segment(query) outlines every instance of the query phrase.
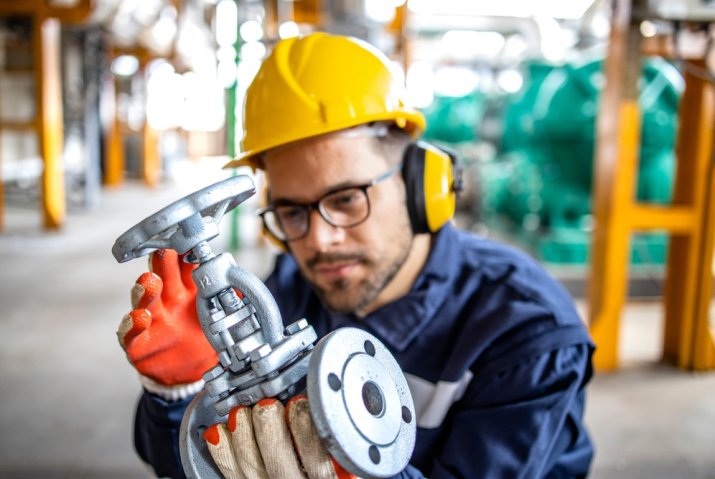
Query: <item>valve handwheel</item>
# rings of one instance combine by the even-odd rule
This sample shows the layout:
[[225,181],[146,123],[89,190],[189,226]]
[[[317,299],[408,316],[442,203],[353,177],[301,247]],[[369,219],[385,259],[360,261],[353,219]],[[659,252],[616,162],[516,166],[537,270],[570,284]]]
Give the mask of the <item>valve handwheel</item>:
[[[203,218],[204,223],[217,225],[225,213],[230,211],[255,193],[255,186],[249,176],[239,175],[219,182],[197,191],[173,203],[148,217],[121,235],[116,241],[112,249],[112,253],[116,260],[121,263],[146,255],[161,248],[167,248],[176,249],[169,239],[177,229],[179,224],[188,220],[198,214]],[[218,231],[211,228],[213,235],[203,240],[207,241],[218,235]],[[180,255],[184,253],[187,251],[179,251]]]

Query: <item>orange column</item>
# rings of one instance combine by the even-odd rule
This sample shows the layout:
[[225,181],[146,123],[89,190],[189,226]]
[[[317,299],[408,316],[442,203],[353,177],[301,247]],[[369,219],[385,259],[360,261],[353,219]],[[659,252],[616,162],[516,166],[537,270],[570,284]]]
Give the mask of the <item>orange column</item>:
[[161,178],[161,158],[159,152],[159,132],[151,127],[148,121],[145,121],[143,129],[143,154],[142,173],[143,179],[148,186],[155,187],[159,182]]
[[[664,358],[683,368],[704,369],[709,363],[713,368],[712,353],[712,341],[707,324],[712,282],[711,274],[713,239],[712,201],[712,180],[713,130],[715,122],[715,87],[698,76],[685,72],[686,88],[681,101],[680,116],[681,121],[677,148],[678,160],[673,202],[675,207],[689,207],[695,216],[694,228],[687,234],[672,234],[669,252],[665,298]],[[699,68],[704,68],[704,61],[690,62]]]
[[640,75],[639,41],[641,36],[637,25],[631,22],[631,5],[629,0],[617,0],[614,5],[609,51],[605,64],[606,87],[603,94],[601,110],[598,119],[595,169],[594,174],[594,213],[596,224],[593,235],[593,246],[589,292],[590,311],[589,320],[591,334],[597,347],[593,362],[598,369],[608,370],[617,368],[620,321],[620,315],[626,296],[630,224],[629,219],[634,201],[635,178],[637,173],[640,139],[640,114],[638,104],[637,81]]
[[[0,175],[0,232],[4,227],[4,203],[3,198],[4,200],[3,183],[2,178]],[[0,137],[0,153],[2,148],[1,135]],[[2,158],[0,154],[0,169],[2,165]]]
[[708,165],[706,192],[706,202],[703,209],[702,222],[702,247],[700,256],[698,288],[697,292],[696,311],[693,327],[693,348],[691,368],[695,370],[710,370],[715,369],[715,341],[714,332],[710,325],[709,316],[710,304],[712,300],[713,282],[713,274],[712,269],[715,244],[715,169],[711,161]]
[[36,16],[34,27],[34,44],[36,64],[35,71],[38,104],[37,127],[41,153],[44,160],[44,171],[42,179],[42,204],[45,228],[56,229],[63,224],[66,212],[65,189],[63,161],[63,128],[60,53],[60,22],[56,19]]
[[109,100],[114,102],[112,109],[113,118],[111,123],[108,127],[106,134],[105,145],[104,182],[107,186],[113,187],[120,186],[124,181],[125,162],[124,141],[123,136],[122,125],[118,117],[116,105],[116,94],[115,81],[112,77],[106,87],[112,91],[108,95]]

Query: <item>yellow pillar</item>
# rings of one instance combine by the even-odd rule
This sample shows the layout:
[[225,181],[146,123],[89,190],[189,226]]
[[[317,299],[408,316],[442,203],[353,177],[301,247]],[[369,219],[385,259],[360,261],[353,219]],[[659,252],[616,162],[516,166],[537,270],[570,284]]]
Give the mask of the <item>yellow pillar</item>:
[[[713,200],[712,181],[713,129],[715,122],[715,87],[708,82],[686,71],[685,77],[686,88],[681,100],[680,115],[681,121],[677,149],[678,159],[673,202],[674,206],[690,208],[695,219],[692,229],[684,234],[673,234],[670,245],[665,293],[665,325],[663,351],[664,358],[683,368],[708,369],[715,367],[713,363],[712,338],[708,329],[709,305],[712,295],[712,275],[713,221],[711,217]],[[704,61],[690,61],[695,67],[704,68]]]
[[[4,227],[4,200],[3,183],[2,178],[0,175],[0,232]],[[0,169],[2,164],[2,158],[0,154]],[[1,142],[1,135],[0,138],[0,152],[2,147]]]
[[106,134],[104,183],[108,186],[113,187],[120,186],[124,181],[125,162],[124,141],[121,121],[119,119],[117,113],[116,104],[113,113],[113,121]]
[[159,132],[151,127],[148,121],[145,121],[143,129],[143,150],[142,173],[143,179],[148,186],[155,187],[159,182],[161,178],[161,158],[159,152],[159,147],[158,143],[159,137]]
[[57,229],[63,224],[66,212],[65,187],[63,161],[63,128],[60,55],[60,23],[58,19],[36,16],[34,25],[35,73],[38,103],[37,126],[41,154],[44,160],[44,171],[42,179],[42,207],[45,227],[49,229]]
[[629,221],[634,200],[635,181],[638,164],[640,137],[640,118],[637,83],[641,71],[639,53],[640,32],[637,25],[631,22],[631,5],[629,0],[617,0],[614,5],[609,51],[605,64],[606,87],[603,94],[601,111],[598,116],[594,179],[594,210],[595,222],[589,291],[589,321],[591,334],[597,347],[593,362],[598,369],[607,370],[616,368],[618,364],[618,354],[620,315],[625,300],[629,259]]
[[702,243],[699,267],[699,281],[697,293],[696,312],[693,328],[693,348],[691,368],[695,370],[710,370],[715,369],[715,339],[713,335],[714,331],[710,326],[709,315],[710,304],[712,300],[713,282],[713,253],[715,246],[715,170],[711,162],[708,166],[709,170],[707,176],[706,198],[707,198],[702,217]]

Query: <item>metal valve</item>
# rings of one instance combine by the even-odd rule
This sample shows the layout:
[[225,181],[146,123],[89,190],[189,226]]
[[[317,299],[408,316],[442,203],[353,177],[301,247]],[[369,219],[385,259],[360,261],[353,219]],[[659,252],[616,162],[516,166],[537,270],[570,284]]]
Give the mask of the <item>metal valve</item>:
[[325,447],[345,469],[361,477],[390,477],[400,472],[407,464],[414,448],[416,431],[413,402],[405,378],[392,355],[378,340],[364,331],[348,328],[335,331],[321,340],[313,353],[317,334],[304,318],[284,328],[280,313],[274,298],[259,278],[239,267],[230,253],[214,254],[208,242],[219,235],[218,225],[223,215],[254,194],[256,189],[249,176],[241,175],[214,184],[173,203],[134,226],[116,240],[112,253],[120,264],[162,248],[173,249],[185,256],[184,261],[200,265],[191,274],[198,289],[197,310],[203,332],[218,354],[219,364],[203,374],[205,386],[188,407],[183,420],[180,435],[180,448],[183,466],[188,477],[210,479],[222,477],[210,456],[202,432],[239,405],[253,405],[263,398],[274,397],[284,401],[307,390],[313,418]]

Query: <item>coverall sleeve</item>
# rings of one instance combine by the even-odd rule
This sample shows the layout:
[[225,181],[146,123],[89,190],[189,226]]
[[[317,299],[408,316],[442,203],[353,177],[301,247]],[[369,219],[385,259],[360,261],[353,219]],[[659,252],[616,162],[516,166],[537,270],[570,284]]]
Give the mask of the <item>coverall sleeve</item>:
[[527,358],[496,370],[490,368],[490,374],[481,376],[477,371],[463,398],[454,407],[447,419],[451,424],[444,438],[442,449],[436,457],[429,475],[430,479],[456,478],[547,479],[586,477],[580,471],[588,467],[592,452],[582,421],[585,391],[584,386],[590,374],[590,344],[576,344]]
[[145,391],[141,397],[138,404],[135,418],[134,441],[136,450],[143,461],[152,466],[158,478],[165,478],[180,479],[185,477],[181,463],[179,448],[179,434],[181,422],[186,409],[194,396],[182,400],[170,402]]

